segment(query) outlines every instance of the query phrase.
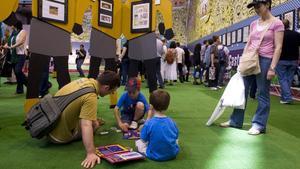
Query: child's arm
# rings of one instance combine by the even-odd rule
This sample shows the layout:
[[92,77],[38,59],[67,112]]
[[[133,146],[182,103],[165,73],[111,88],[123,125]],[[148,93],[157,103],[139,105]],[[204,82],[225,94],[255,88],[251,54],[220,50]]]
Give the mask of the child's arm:
[[154,114],[153,110],[153,106],[151,104],[150,107],[148,111],[147,113],[146,111],[147,115],[147,120],[146,118],[147,121],[151,119],[152,118]]
[[126,124],[122,123],[120,115],[119,107],[117,105],[114,110],[114,115],[118,125],[124,132],[128,132],[128,126],[129,128],[128,124]]

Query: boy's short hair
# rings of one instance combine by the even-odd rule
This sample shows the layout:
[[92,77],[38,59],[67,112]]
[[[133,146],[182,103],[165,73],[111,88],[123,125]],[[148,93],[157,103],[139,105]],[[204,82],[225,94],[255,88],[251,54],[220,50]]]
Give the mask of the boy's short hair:
[[97,79],[98,82],[102,85],[107,85],[111,88],[109,89],[114,89],[120,87],[120,78],[118,74],[112,71],[106,71],[101,74],[100,75]]
[[169,93],[163,90],[157,90],[153,92],[150,96],[150,103],[153,107],[155,110],[160,111],[166,111],[168,109],[170,102],[170,97]]

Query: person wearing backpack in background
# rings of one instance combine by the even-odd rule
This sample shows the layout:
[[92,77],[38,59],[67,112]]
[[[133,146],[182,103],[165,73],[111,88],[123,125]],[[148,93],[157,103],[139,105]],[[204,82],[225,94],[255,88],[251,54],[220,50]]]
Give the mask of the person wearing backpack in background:
[[[200,85],[202,82],[201,65],[201,55],[200,57],[201,49],[201,44],[199,43],[197,44],[196,45],[194,49],[193,58],[194,74],[193,72],[194,80],[193,85]],[[200,79],[200,83],[196,80],[199,79]]]
[[211,56],[210,68],[209,72],[211,75],[209,76],[214,76],[214,78],[209,80],[209,86],[211,90],[218,90],[218,82],[220,69],[219,65],[219,56],[218,45],[221,44],[219,36],[213,36],[213,44],[211,46],[211,51],[210,58]]
[[170,47],[167,51],[166,57],[166,61],[167,63],[165,67],[165,79],[169,81],[169,85],[173,86],[173,81],[177,80],[177,62],[176,58],[177,58],[176,44],[173,40],[170,45]]
[[97,163],[100,164],[100,158],[96,154],[96,149],[94,145],[94,133],[100,125],[101,121],[97,119],[98,95],[103,97],[112,93],[120,86],[120,79],[119,75],[114,72],[110,71],[106,71],[101,74],[97,80],[90,78],[82,78],[72,82],[66,85],[57,92],[54,96],[64,96],[78,91],[85,88],[94,88],[95,92],[86,94],[81,96],[73,101],[64,109],[56,123],[54,129],[47,135],[50,141],[56,144],[64,144],[81,139],[82,139],[84,146],[86,150],[86,159],[80,164],[86,168],[93,168]]
[[230,51],[229,50],[227,47],[220,43],[218,46],[218,50],[219,66],[220,70],[219,71],[218,86],[216,87],[221,88],[223,85],[224,87],[224,76],[226,68],[228,65],[228,60]]
[[214,42],[211,38],[209,41],[208,39],[208,45],[206,49],[204,58],[205,72],[206,72],[205,75],[205,86],[208,87],[212,87],[209,84],[209,70],[211,63],[211,46],[212,46]]

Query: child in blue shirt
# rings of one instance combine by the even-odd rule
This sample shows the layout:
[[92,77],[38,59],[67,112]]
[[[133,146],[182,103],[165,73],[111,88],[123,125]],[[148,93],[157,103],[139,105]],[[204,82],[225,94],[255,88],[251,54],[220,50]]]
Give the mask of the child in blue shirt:
[[114,110],[114,114],[118,125],[122,130],[124,132],[128,132],[129,129],[137,129],[138,127],[138,121],[144,118],[145,113],[151,114],[148,112],[150,107],[144,95],[140,92],[141,82],[136,78],[130,78],[127,83],[126,88],[127,92],[123,93],[118,102]]
[[151,94],[150,99],[150,103],[153,107],[152,113],[154,113],[154,117],[146,122],[141,132],[141,140],[136,141],[136,144],[138,151],[146,155],[146,157],[152,160],[159,161],[165,161],[170,160],[176,158],[179,151],[178,140],[178,136],[179,132],[175,122],[170,118],[165,115],[165,112],[168,108],[170,101],[170,96],[167,91],[160,90],[156,90]]

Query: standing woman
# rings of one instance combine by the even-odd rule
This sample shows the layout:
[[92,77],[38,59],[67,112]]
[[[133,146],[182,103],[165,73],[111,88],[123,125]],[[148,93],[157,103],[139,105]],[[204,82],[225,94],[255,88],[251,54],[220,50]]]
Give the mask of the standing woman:
[[25,30],[23,30],[23,26],[21,22],[19,21],[17,21],[12,27],[13,31],[11,36],[8,42],[5,47],[9,49],[10,49],[11,57],[11,62],[13,66],[13,69],[15,73],[17,81],[17,85],[16,94],[23,94],[24,92],[23,85],[27,86],[27,79],[22,70],[25,62],[25,52],[26,50],[25,43],[27,36],[27,34]]
[[[248,97],[249,89],[253,81],[256,80],[257,84],[258,92],[258,106],[255,114],[252,121],[252,126],[248,133],[248,134],[253,135],[258,135],[266,132],[267,122],[270,111],[270,83],[271,79],[275,76],[275,69],[281,54],[284,32],[284,26],[282,22],[271,14],[271,10],[272,0],[255,0],[246,7],[250,8],[254,7],[255,11],[261,17],[250,24],[250,36],[245,50],[258,50],[259,54],[259,61],[261,70],[261,74],[249,76],[244,77],[245,90],[245,94],[246,98]],[[221,123],[221,127],[229,127],[242,128],[244,119],[244,114],[245,110],[239,109],[235,109],[228,122]],[[261,45],[259,46],[260,39],[263,33],[267,29],[268,29],[266,33],[263,38]]]
[[[194,73],[193,74],[194,80],[193,85],[200,85],[202,82],[202,78],[203,74],[202,76],[201,65],[201,44],[199,43],[197,44],[196,45],[194,49],[193,58]],[[196,80],[199,79],[200,79],[200,83]]]
[[190,51],[187,46],[184,46],[183,51],[184,49],[185,54],[184,63],[187,69],[187,72],[185,76],[184,81],[189,82],[190,68],[192,64],[190,56]]
[[172,86],[174,81],[177,80],[177,59],[176,61],[177,56],[176,47],[177,47],[175,42],[173,40],[170,44],[170,48],[167,50],[166,59],[167,62],[165,66],[165,77],[167,81],[168,79],[170,85]]

